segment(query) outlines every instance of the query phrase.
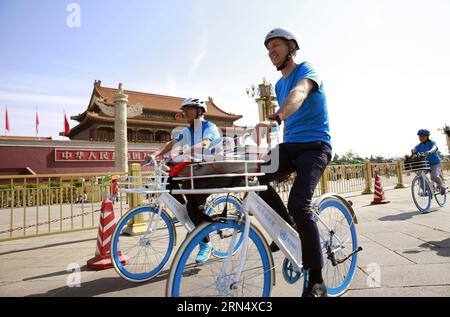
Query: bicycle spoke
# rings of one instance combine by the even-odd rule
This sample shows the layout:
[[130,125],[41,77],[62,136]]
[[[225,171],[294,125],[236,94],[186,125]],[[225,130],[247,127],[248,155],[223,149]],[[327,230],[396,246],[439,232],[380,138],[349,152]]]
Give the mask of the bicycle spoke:
[[[240,250],[236,251],[233,255],[228,255],[224,258],[212,258],[202,265],[196,265],[194,262],[196,257],[197,247],[189,247],[190,253],[185,259],[179,283],[179,290],[180,296],[197,296],[201,295],[210,296],[220,296],[224,297],[233,296],[261,296],[265,288],[264,281],[264,275],[271,270],[266,270],[262,263],[261,256],[256,245],[250,239],[246,255]],[[222,233],[228,232],[227,238],[221,238],[215,231],[210,237],[215,248],[219,248],[226,251],[230,250],[231,236],[232,230],[224,229]],[[235,281],[236,275],[243,256],[245,257],[244,266],[241,273],[239,281]],[[239,242],[242,232],[239,230],[236,237],[234,249]],[[227,265],[227,271],[224,272],[224,265]],[[233,290],[230,288],[234,284]]]
[[[146,207],[141,211],[127,213],[124,217],[130,218],[129,220],[118,224],[120,232],[117,232],[118,238],[114,239],[116,246],[114,249],[115,254],[112,258],[116,262],[118,252],[127,258],[127,263],[123,264],[116,264],[115,269],[123,277],[133,281],[142,281],[154,277],[164,265],[168,258],[167,254],[172,242],[171,236],[169,230],[172,230],[167,225],[164,219],[158,215],[158,211]],[[123,234],[125,229],[134,226],[136,217],[140,219],[139,224],[145,224],[145,230],[142,234],[134,235]]]
[[[322,252],[324,259],[324,266],[322,270],[323,277],[328,290],[331,295],[337,295],[343,292],[349,283],[354,271],[353,259],[354,255],[347,259],[345,258],[354,252],[353,238],[354,223],[354,219],[348,211],[346,206],[336,198],[327,198],[323,203],[324,207],[326,205],[319,215],[321,220],[317,223],[321,239],[322,248]],[[329,202],[327,205],[327,199]]]

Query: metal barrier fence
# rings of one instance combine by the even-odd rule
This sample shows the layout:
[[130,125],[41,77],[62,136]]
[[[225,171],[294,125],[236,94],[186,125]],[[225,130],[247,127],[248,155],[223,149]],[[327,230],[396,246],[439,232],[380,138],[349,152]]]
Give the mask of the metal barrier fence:
[[[326,178],[322,177],[321,182],[328,181],[327,192],[340,193],[344,193],[358,191],[364,188],[365,181],[364,174],[364,165],[360,164],[353,165],[334,165],[328,166],[327,170],[328,170]],[[321,187],[325,187],[322,184]]]
[[[110,197],[111,187],[109,182],[102,182],[106,173],[89,173],[87,174],[74,174],[11,176],[0,176],[0,194],[0,241],[84,230],[97,229],[99,220],[99,212],[103,198]],[[340,193],[359,192],[363,194],[372,194],[375,173],[381,176],[383,186],[395,186],[399,188],[409,185],[415,174],[402,171],[402,162],[373,164],[367,161],[363,164],[347,165],[334,165],[328,166],[314,193],[315,197],[328,192]],[[115,205],[116,217],[120,217],[130,207],[140,203],[144,197],[126,196],[120,195],[119,203]],[[274,182],[274,187],[284,202],[288,201],[289,193],[294,181],[292,177],[283,182]],[[150,173],[141,173],[139,164],[133,169],[134,163],[130,175],[144,176]],[[450,169],[450,162],[442,162],[443,171],[447,176]],[[117,174],[124,177],[126,174]]]
[[[314,193],[314,198],[326,193],[332,192],[340,194],[361,191],[361,194],[372,194],[375,174],[379,175],[383,186],[395,186],[395,188],[402,188],[410,185],[415,174],[403,170],[403,161],[398,161],[394,163],[371,163],[366,160],[364,164],[340,165],[329,165],[323,175]],[[283,201],[287,203],[290,189],[293,183],[292,178],[284,182],[274,182],[273,184],[275,189],[280,195]],[[442,164],[443,175],[447,175],[450,170],[450,161],[444,161]]]
[[373,174],[372,176],[373,178],[376,174],[380,176],[382,184],[385,186],[397,185],[399,180],[398,181],[397,167],[398,169],[397,163],[377,163],[372,165]]
[[[97,228],[99,216],[94,214],[100,209],[103,199],[110,196],[111,189],[109,182],[101,182],[105,175],[98,173],[88,173],[86,174],[63,174],[12,176],[0,176],[0,202],[0,241],[42,235],[91,229]],[[119,201],[119,211],[121,215],[125,207],[123,199]]]
[[445,171],[450,171],[450,161],[446,161],[442,162],[442,169]]

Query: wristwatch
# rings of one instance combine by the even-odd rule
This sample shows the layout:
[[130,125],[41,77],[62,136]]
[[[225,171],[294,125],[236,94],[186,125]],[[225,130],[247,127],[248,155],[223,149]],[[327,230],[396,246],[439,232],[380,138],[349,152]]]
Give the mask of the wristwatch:
[[273,114],[268,118],[274,120],[279,124],[277,125],[281,125],[281,119],[279,114]]

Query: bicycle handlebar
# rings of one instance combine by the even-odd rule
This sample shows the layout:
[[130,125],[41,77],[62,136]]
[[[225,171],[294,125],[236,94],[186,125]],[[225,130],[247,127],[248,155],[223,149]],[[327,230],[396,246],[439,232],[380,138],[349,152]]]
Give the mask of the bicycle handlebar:
[[416,152],[418,153],[414,153],[413,156],[418,157],[416,158],[426,157],[430,154],[426,152]]
[[142,166],[148,166],[153,165],[155,168],[155,172],[158,176],[158,173],[162,176],[165,174],[163,173],[167,174],[167,172],[170,168],[165,164],[169,162],[169,158],[168,156],[164,156],[164,157],[160,164],[158,164],[158,162],[154,156],[150,155],[151,156],[147,156],[145,160],[147,162]]
[[414,152],[416,153],[412,153],[410,156],[406,155],[405,158],[408,159],[419,159],[428,157],[430,154],[431,153],[423,152]]

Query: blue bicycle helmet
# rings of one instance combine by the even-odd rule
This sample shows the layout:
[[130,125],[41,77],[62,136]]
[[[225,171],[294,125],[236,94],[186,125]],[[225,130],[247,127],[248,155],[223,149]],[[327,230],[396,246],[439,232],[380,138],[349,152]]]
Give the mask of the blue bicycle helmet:
[[420,129],[417,134],[417,135],[422,136],[428,136],[430,135],[430,131],[426,129]]

